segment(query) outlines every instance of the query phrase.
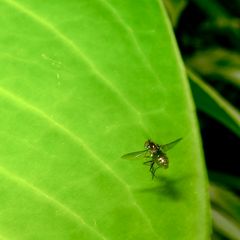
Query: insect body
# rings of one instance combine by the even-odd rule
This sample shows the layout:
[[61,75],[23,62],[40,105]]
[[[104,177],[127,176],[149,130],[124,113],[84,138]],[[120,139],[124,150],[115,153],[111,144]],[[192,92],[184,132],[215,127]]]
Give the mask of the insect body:
[[145,165],[149,165],[150,167],[150,171],[152,175],[152,179],[153,177],[154,179],[156,170],[161,167],[166,169],[167,168],[168,168],[169,163],[168,158],[166,154],[166,152],[177,144],[182,138],[178,139],[165,145],[160,145],[156,144],[150,140],[147,140],[144,145],[145,149],[146,150],[135,152],[129,153],[122,156],[122,158],[126,158],[127,159],[143,157],[149,160],[144,162]]

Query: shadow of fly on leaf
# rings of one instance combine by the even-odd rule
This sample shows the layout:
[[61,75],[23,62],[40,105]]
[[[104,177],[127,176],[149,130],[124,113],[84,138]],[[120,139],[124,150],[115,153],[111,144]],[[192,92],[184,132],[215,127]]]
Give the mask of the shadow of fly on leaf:
[[175,146],[182,138],[179,138],[174,141],[164,145],[160,145],[155,143],[150,140],[147,140],[144,145],[145,149],[145,150],[129,153],[122,156],[122,158],[127,159],[145,158],[147,161],[144,162],[144,164],[150,166],[150,171],[152,175],[152,180],[155,176],[155,173],[158,168],[162,168],[167,169],[169,165],[169,161],[166,152]]

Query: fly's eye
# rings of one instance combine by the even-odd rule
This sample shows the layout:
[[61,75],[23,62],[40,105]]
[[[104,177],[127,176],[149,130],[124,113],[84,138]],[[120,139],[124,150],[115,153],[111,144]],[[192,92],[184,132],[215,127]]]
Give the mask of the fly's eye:
[[145,142],[144,146],[146,149],[150,149],[150,145],[149,140]]

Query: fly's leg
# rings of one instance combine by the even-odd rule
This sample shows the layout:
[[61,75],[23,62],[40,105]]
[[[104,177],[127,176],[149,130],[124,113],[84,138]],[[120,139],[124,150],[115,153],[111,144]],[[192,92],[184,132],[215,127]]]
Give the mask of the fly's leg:
[[161,168],[159,166],[154,169],[153,170],[153,174],[155,177],[155,173],[158,168]]
[[150,167],[150,171],[152,175],[152,180],[154,178],[155,174],[154,166],[154,162],[152,162]]
[[149,161],[147,161],[142,164],[146,165],[152,165],[153,161],[151,160]]
[[150,168],[150,171],[152,175],[152,179],[154,179],[154,177],[156,177],[155,173],[158,168],[160,168],[160,166],[157,166],[155,169],[154,166],[154,161]]

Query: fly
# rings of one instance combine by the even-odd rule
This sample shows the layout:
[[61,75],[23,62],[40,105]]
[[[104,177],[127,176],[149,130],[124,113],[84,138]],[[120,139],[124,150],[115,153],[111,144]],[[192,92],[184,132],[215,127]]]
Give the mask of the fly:
[[144,162],[144,164],[150,166],[150,171],[152,175],[152,180],[155,176],[155,173],[157,169],[161,167],[167,169],[169,165],[169,161],[166,152],[175,146],[182,138],[179,138],[174,141],[164,145],[161,145],[157,144],[150,140],[147,140],[144,145],[145,149],[145,150],[129,153],[122,156],[122,158],[129,159],[139,158],[142,157],[148,160]]

